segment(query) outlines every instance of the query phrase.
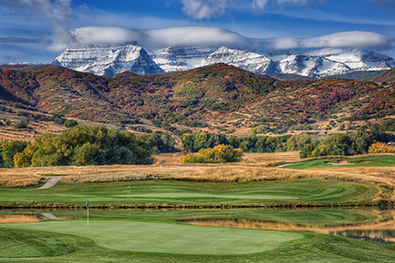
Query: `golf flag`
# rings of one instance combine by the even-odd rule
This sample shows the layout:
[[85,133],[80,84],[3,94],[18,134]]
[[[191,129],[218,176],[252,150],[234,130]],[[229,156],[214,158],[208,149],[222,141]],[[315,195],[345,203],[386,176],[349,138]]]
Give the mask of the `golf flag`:
[[87,213],[87,225],[89,228],[89,201],[88,199],[86,203]]

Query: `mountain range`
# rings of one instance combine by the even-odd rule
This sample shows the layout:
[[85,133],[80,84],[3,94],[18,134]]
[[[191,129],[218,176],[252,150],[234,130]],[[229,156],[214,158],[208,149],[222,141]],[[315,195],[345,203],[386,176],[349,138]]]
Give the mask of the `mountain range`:
[[249,128],[259,126],[271,131],[282,132],[295,129],[302,125],[304,129],[332,120],[334,124],[347,121],[347,125],[351,125],[353,121],[375,121],[395,116],[394,100],[395,68],[384,72],[367,81],[358,81],[336,78],[327,78],[311,81],[299,78],[287,81],[281,81],[266,75],[253,73],[221,63],[185,71],[162,74],[140,75],[129,72],[120,73],[110,78],[72,70],[53,65],[26,66],[18,65],[0,65],[0,108],[13,107],[63,115],[67,117],[109,123],[133,124],[136,120],[141,119],[149,125],[153,124],[176,134],[192,127],[209,127],[210,131],[233,132],[237,129],[249,133]]
[[363,71],[383,71],[395,67],[395,60],[390,57],[372,51],[353,49],[324,49],[301,52],[271,53],[264,55],[245,50],[241,50],[224,47],[217,48],[207,47],[169,47],[162,49],[148,51],[136,42],[112,45],[72,45],[50,63],[78,71],[87,72],[102,76],[112,76],[125,71],[129,71],[141,75],[161,73],[166,72],[183,71],[219,63],[223,63],[252,72],[266,74],[294,74],[305,77],[318,78]]

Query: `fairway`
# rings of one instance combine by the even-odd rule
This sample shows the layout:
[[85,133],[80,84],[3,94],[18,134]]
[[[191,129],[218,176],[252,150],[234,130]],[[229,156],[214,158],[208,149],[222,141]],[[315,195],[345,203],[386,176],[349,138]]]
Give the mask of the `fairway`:
[[271,200],[292,199],[298,199],[298,197],[283,196],[269,195],[219,195],[207,194],[191,193],[185,192],[187,193],[169,193],[155,194],[133,195],[115,195],[115,197],[155,197],[162,198],[160,197],[167,198],[221,198],[240,199],[244,199]]
[[25,202],[29,204],[34,200],[38,202],[49,203],[84,204],[89,199],[92,205],[141,204],[161,204],[172,205],[181,204],[190,205],[213,204],[254,205],[266,202],[284,202],[288,201],[309,202],[338,202],[371,198],[378,193],[378,188],[369,184],[318,179],[299,179],[294,180],[243,182],[223,182],[219,183],[179,181],[173,180],[154,180],[118,182],[71,184],[67,183],[59,183],[52,188],[34,191],[21,188],[0,188],[0,202]]
[[[326,168],[344,168],[367,167],[391,167],[395,166],[395,156],[377,156],[379,157],[357,158],[342,158],[326,159],[309,161],[292,164],[283,167],[285,168],[292,169],[303,169]],[[337,163],[345,160],[349,164],[339,165],[333,165],[329,163]]]
[[3,224],[2,227],[32,230],[38,230],[77,235],[91,239],[101,246],[112,249],[146,252],[154,252],[184,254],[210,254],[214,255],[227,254],[240,254],[257,253],[278,248],[282,243],[303,238],[303,235],[296,233],[277,231],[212,227],[195,226],[180,224],[122,220],[91,220],[89,228],[84,220],[71,220],[69,221],[56,221],[35,223],[13,224]]

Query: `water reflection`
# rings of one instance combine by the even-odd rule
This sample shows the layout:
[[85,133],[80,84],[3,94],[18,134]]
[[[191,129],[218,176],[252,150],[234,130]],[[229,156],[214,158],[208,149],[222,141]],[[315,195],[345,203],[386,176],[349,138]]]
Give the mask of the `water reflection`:
[[319,227],[315,226],[303,226],[294,224],[290,224],[278,222],[265,222],[242,220],[190,220],[185,222],[190,224],[204,226],[210,226],[231,227],[242,228],[265,229],[291,231],[300,231],[317,233],[334,235],[353,238],[368,240],[381,243],[391,244],[395,244],[395,221],[393,220],[383,223],[357,224],[353,226],[333,226],[327,227],[323,226]]
[[[115,210],[103,209],[91,209],[90,214],[90,218],[119,218],[179,221],[196,225],[264,229],[295,231],[302,231],[334,235],[354,238],[358,238],[377,242],[395,244],[395,210],[361,209],[350,208],[346,209],[270,209],[261,209],[148,209],[144,210],[138,209],[119,209]],[[0,210],[0,223],[19,223],[36,222],[42,220],[50,220],[48,214],[54,215],[54,218],[67,219],[83,218],[87,216],[85,210],[42,210],[32,209],[28,210],[18,209],[16,210]]]

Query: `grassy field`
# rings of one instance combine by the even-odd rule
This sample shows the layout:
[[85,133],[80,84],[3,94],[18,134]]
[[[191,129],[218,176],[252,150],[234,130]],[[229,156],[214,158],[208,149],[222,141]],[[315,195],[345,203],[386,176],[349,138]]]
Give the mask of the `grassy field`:
[[378,244],[372,242],[318,234],[260,230],[220,228],[216,227],[202,227],[153,221],[117,220],[92,220],[88,229],[84,220],[75,220],[19,224],[0,224],[0,262],[20,262],[22,257],[24,262],[162,262],[292,262],[394,262],[395,247],[391,245]]
[[[298,163],[293,164],[285,166],[284,168],[295,169],[306,169],[329,168],[343,168],[348,167],[346,168],[365,167],[395,167],[395,156],[376,156],[378,157],[358,158],[344,158],[326,159],[310,161]],[[343,165],[341,161],[345,161]]]
[[152,180],[121,182],[90,183],[80,184],[58,183],[54,188],[39,190],[29,190],[22,188],[3,188],[0,192],[0,203],[13,202],[59,203],[83,205],[89,199],[92,206],[101,205],[129,204],[133,205],[142,204],[182,204],[189,205],[212,204],[239,204],[250,205],[268,202],[282,202],[289,201],[326,203],[362,200],[374,197],[379,192],[378,188],[368,184],[318,179],[299,179],[295,180],[244,182],[229,182],[220,183],[167,180]]

